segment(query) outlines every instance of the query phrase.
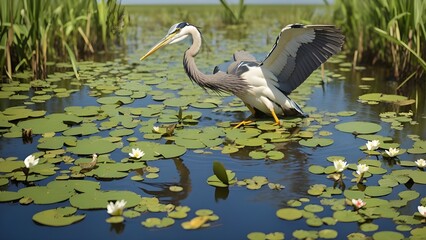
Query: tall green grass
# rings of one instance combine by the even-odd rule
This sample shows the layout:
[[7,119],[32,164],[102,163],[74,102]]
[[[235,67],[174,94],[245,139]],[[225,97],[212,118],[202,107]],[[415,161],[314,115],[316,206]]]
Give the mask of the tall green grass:
[[12,78],[14,72],[27,68],[31,68],[35,78],[45,78],[47,74],[47,61],[65,57],[70,59],[77,77],[76,59],[84,55],[93,53],[97,50],[105,49],[113,43],[120,40],[119,34],[126,22],[123,6],[115,0],[80,0],[76,1],[68,0],[4,0],[0,12],[0,67],[1,77]]
[[239,3],[236,7],[236,9],[233,9],[233,7],[229,5],[227,1],[225,0],[220,0],[221,5],[223,8],[223,15],[222,19],[225,24],[239,24],[243,23],[244,19],[244,15],[246,11],[247,6],[245,5],[244,0],[240,0]]
[[409,0],[405,1],[395,0],[335,0],[334,7],[334,18],[337,23],[342,29],[346,36],[346,46],[355,51],[355,58],[360,61],[375,63],[383,63],[392,66],[393,70],[393,76],[403,84],[408,80],[412,78],[420,79],[424,74],[426,70],[426,50],[425,46],[426,32],[426,2],[423,0]]

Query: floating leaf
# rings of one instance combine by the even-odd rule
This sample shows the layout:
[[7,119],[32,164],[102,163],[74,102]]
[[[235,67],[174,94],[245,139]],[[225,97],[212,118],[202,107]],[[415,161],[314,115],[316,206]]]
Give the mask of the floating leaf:
[[330,229],[324,229],[320,231],[319,230],[318,234],[320,238],[327,239],[336,239],[338,235],[338,232],[336,230]]
[[369,134],[378,132],[381,130],[381,126],[377,124],[368,122],[356,121],[354,122],[348,122],[339,124],[335,126],[336,129],[340,131],[354,134],[358,135],[359,134]]
[[299,144],[303,146],[310,147],[324,147],[333,144],[334,141],[332,139],[324,138],[312,138],[310,139],[304,139],[299,141]]
[[62,207],[64,208],[59,208],[46,210],[39,212],[34,215],[32,219],[36,222],[43,225],[52,226],[66,226],[80,221],[84,219],[86,215],[74,215],[74,214],[77,210],[76,208],[70,207]]
[[83,140],[78,140],[76,146],[74,147],[68,147],[67,150],[72,153],[80,155],[90,155],[94,153],[98,154],[102,154],[109,153],[115,150],[117,147],[115,144],[109,141],[102,139],[81,139]]
[[73,195],[70,200],[71,205],[77,208],[82,209],[106,209],[108,202],[113,201],[123,200],[123,198],[126,202],[126,208],[130,208],[136,206],[141,201],[141,197],[134,192],[126,191],[90,191],[84,193]]
[[23,194],[19,192],[5,191],[0,191],[0,202],[6,202],[15,201],[21,199],[23,196]]
[[380,231],[382,232],[377,232],[372,235],[374,236],[372,236],[374,240],[389,240],[387,239],[397,240],[404,239],[404,235],[400,233],[391,231]]
[[73,195],[75,194],[75,192],[72,188],[72,190],[64,188],[52,188],[45,186],[32,186],[30,187],[23,188],[18,191],[18,192],[24,196],[29,197],[33,199],[35,204],[49,204],[61,202],[67,200]]
[[392,192],[392,188],[379,186],[367,186],[367,187],[364,192],[367,195],[373,197],[384,196],[390,194]]
[[282,219],[287,220],[296,220],[302,217],[303,216],[303,212],[300,210],[293,208],[280,208],[276,213],[277,216]]
[[337,211],[333,213],[333,217],[339,221],[342,222],[356,222],[362,219],[362,217],[356,212],[355,212],[348,210],[344,210],[340,211]]

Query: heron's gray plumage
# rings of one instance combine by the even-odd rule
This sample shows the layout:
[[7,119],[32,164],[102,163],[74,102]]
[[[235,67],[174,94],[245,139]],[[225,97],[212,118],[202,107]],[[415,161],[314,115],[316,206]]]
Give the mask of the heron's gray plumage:
[[218,71],[211,75],[205,74],[199,70],[195,62],[195,57],[198,53],[201,47],[201,34],[198,29],[194,34],[198,34],[200,37],[193,37],[193,44],[185,51],[183,61],[183,65],[186,73],[190,79],[204,89],[208,89],[212,90],[216,92],[226,92],[234,94],[237,94],[246,90],[248,86],[246,82],[238,75],[225,73],[225,72]]

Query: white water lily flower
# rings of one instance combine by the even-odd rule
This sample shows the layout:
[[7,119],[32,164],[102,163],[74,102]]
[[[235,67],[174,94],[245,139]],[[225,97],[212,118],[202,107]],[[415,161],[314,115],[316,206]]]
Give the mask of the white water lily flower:
[[359,175],[360,175],[368,171],[369,169],[369,167],[365,164],[359,164],[358,166],[357,164],[357,169],[356,173]]
[[378,140],[371,140],[373,141],[368,141],[366,144],[366,146],[369,151],[373,151],[377,149],[378,149],[378,147],[380,143],[380,141]]
[[112,215],[113,216],[121,216],[123,214],[124,208],[127,203],[125,200],[120,200],[113,203],[114,202],[109,202],[107,206],[107,210],[108,214]]
[[337,172],[341,172],[345,170],[347,167],[348,166],[346,161],[341,160],[337,160],[333,162],[334,164],[334,166]]
[[416,161],[414,162],[416,163],[418,167],[422,168],[426,167],[426,161],[423,159],[419,159]]
[[418,206],[418,210],[422,216],[426,217],[426,207],[424,206]]
[[385,150],[386,154],[390,157],[394,157],[395,156],[399,153],[399,149],[395,148],[389,148],[389,152],[388,150]]
[[352,203],[355,207],[356,208],[358,209],[361,208],[366,205],[366,201],[365,203],[362,199],[352,199]]
[[24,163],[27,169],[28,168],[32,167],[38,164],[39,162],[39,158],[36,159],[33,155],[30,155],[26,157],[24,161]]
[[153,126],[153,131],[157,133],[159,132],[160,128],[157,126]]
[[130,157],[138,159],[144,156],[146,154],[138,148],[135,149],[132,149],[132,152],[130,153],[129,154]]

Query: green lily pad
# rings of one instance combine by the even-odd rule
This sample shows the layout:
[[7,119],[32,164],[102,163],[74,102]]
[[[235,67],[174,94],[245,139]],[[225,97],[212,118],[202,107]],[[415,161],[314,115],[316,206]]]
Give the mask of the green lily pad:
[[338,235],[338,232],[336,230],[330,229],[323,229],[318,232],[319,237],[325,239],[336,239]]
[[339,221],[342,222],[356,222],[361,220],[363,218],[356,212],[355,212],[348,210],[343,210],[339,211],[335,211],[333,214],[333,217]]
[[80,155],[90,155],[94,153],[98,154],[102,154],[109,153],[113,151],[117,148],[117,145],[109,141],[102,139],[81,139],[83,140],[78,140],[76,146],[74,147],[68,147],[67,150],[72,153]]
[[32,219],[36,222],[43,225],[58,227],[59,226],[67,226],[80,221],[84,219],[86,215],[74,215],[77,210],[76,208],[70,207],[64,207],[60,208],[52,209],[42,211],[35,214],[34,214]]
[[124,200],[127,202],[125,207],[130,208],[135,206],[139,204],[142,198],[137,194],[133,192],[129,191],[100,191],[91,191],[74,195],[70,199],[70,204],[74,207],[81,209],[106,209],[109,202],[112,201]]
[[305,206],[304,209],[306,211],[314,213],[322,212],[324,209],[321,205],[309,204]]
[[62,188],[52,188],[45,186],[32,186],[30,187],[23,188],[18,191],[18,193],[19,193],[26,197],[29,197],[33,199],[35,204],[49,204],[61,202],[68,200],[71,196],[75,194],[75,191],[70,189]]
[[369,232],[376,231],[380,228],[379,227],[377,224],[371,223],[365,223],[361,225],[360,228],[363,232]]
[[277,216],[282,219],[287,220],[295,220],[300,219],[303,215],[303,211],[293,208],[280,208],[276,213]]
[[17,169],[25,167],[25,165],[23,161],[0,161],[0,172],[7,173],[7,172],[11,172]]
[[404,239],[404,235],[400,233],[391,231],[380,231],[382,232],[377,232],[372,235],[374,236],[372,236],[374,240],[386,240],[390,239],[395,240],[399,240]]
[[392,188],[379,186],[367,186],[364,192],[365,194],[369,196],[374,197],[384,196],[390,194],[392,192]]
[[310,139],[303,139],[299,141],[299,144],[303,146],[310,147],[324,147],[332,144],[335,142],[331,139],[325,138],[312,138]]
[[259,138],[237,138],[235,142],[235,143],[239,145],[244,146],[252,147],[261,146],[267,142],[266,140]]
[[344,132],[351,133],[356,135],[363,134],[370,134],[378,132],[382,129],[380,125],[378,124],[368,122],[356,121],[354,122],[349,122],[338,124],[334,127],[338,130]]
[[15,201],[21,199],[23,196],[23,194],[19,192],[5,191],[0,191],[0,202],[6,202]]
[[311,165],[310,167],[309,165],[308,171],[314,174],[323,174],[324,172],[324,170],[325,168],[321,166],[317,165]]
[[36,118],[38,119],[33,119],[22,121],[17,124],[18,127],[24,129],[32,129],[32,133],[35,134],[40,134],[52,132],[60,132],[64,131],[68,129],[67,125],[63,123],[61,119],[57,119],[51,118],[53,119],[43,118]]
[[409,174],[409,176],[415,183],[420,184],[426,184],[426,172],[422,171],[411,171]]

